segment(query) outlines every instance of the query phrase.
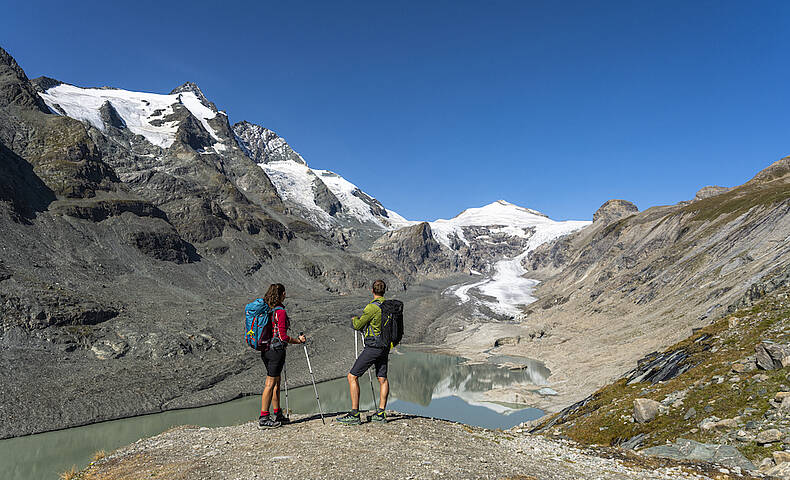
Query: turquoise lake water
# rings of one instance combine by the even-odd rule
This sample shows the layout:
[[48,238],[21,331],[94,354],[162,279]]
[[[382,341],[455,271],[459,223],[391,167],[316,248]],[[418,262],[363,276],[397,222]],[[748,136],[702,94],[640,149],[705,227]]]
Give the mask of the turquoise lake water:
[[[509,369],[490,364],[467,364],[463,358],[428,353],[404,351],[392,353],[389,370],[391,390],[388,408],[400,412],[444,419],[487,428],[508,428],[542,416],[542,410],[523,406],[488,401],[484,394],[494,388],[520,384],[543,384],[550,372],[539,363],[524,358],[522,369]],[[3,467],[4,477],[13,480],[56,479],[59,473],[75,465],[80,469],[89,463],[94,453],[100,450],[110,451],[179,425],[196,425],[210,427],[239,424],[257,419],[260,408],[260,396],[249,396],[222,404],[141,416],[0,441],[0,463]],[[347,381],[343,378],[317,384],[323,411],[332,413],[345,412],[350,406]],[[288,400],[291,411],[297,414],[318,413],[313,386],[307,386],[288,390]],[[360,377],[361,409],[368,409],[374,406],[368,376]],[[378,382],[374,379],[375,391],[378,396]],[[281,402],[285,404],[285,396],[281,393]]]

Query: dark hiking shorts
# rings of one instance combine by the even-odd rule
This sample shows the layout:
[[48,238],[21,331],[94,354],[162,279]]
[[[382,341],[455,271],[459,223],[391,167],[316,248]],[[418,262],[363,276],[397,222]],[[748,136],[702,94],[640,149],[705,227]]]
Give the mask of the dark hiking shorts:
[[387,378],[388,362],[389,348],[378,348],[365,346],[362,352],[357,359],[350,371],[351,374],[358,377],[363,375],[371,365],[375,365],[377,377],[383,378]]
[[279,377],[283,369],[285,363],[286,353],[285,349],[279,350],[269,349],[261,352],[261,357],[266,368],[268,377]]

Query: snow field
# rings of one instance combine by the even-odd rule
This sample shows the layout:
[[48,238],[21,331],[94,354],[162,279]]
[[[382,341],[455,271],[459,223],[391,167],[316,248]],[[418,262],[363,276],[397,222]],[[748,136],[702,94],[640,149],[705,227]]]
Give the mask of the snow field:
[[323,182],[326,186],[337,198],[343,206],[342,214],[350,216],[363,223],[371,223],[385,230],[394,230],[413,223],[394,212],[387,210],[388,218],[379,217],[372,212],[369,205],[360,198],[354,195],[353,192],[360,191],[358,187],[342,177],[328,170],[314,170],[305,165],[290,161],[282,161],[259,164],[272,181],[283,199],[301,206],[305,208],[315,222],[324,228],[330,228],[334,222],[333,217],[316,204],[313,191],[313,183],[317,180]]
[[178,122],[166,122],[161,125],[154,125],[150,122],[163,119],[173,113],[173,105],[181,103],[194,115],[217,142],[214,146],[218,152],[226,148],[208,122],[218,114],[203,104],[192,91],[169,95],[138,92],[116,89],[82,88],[65,84],[60,84],[39,95],[55,114],[60,112],[59,107],[68,116],[88,123],[103,132],[107,129],[101,119],[99,110],[105,102],[109,102],[117,112],[129,130],[135,134],[141,135],[153,144],[163,148],[169,148],[175,140],[175,134],[178,128]]

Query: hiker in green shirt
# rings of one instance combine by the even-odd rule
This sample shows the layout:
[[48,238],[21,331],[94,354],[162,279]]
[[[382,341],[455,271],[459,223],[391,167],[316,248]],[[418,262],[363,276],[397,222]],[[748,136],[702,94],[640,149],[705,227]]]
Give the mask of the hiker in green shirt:
[[375,414],[371,417],[371,421],[386,422],[386,415],[385,411],[389,390],[389,383],[387,377],[388,360],[390,345],[384,345],[381,336],[381,303],[385,300],[383,296],[386,290],[386,283],[382,280],[376,280],[372,286],[373,299],[365,308],[361,317],[352,317],[352,327],[356,330],[362,332],[364,337],[364,349],[356,360],[347,377],[349,384],[352,408],[347,414],[337,419],[341,424],[354,425],[361,423],[359,409],[360,388],[358,378],[373,365],[375,365],[376,375],[380,384],[380,399],[379,406]]

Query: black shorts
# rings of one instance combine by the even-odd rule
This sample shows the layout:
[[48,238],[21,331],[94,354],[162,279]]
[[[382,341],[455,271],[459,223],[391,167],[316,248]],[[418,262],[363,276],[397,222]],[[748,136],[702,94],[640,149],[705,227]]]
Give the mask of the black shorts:
[[261,352],[261,357],[266,368],[268,377],[279,377],[285,364],[286,353],[285,349],[279,350],[269,349]]
[[362,352],[356,360],[350,371],[351,374],[358,377],[363,375],[371,365],[375,365],[377,377],[383,378],[387,377],[388,364],[389,348],[378,348],[365,346]]

